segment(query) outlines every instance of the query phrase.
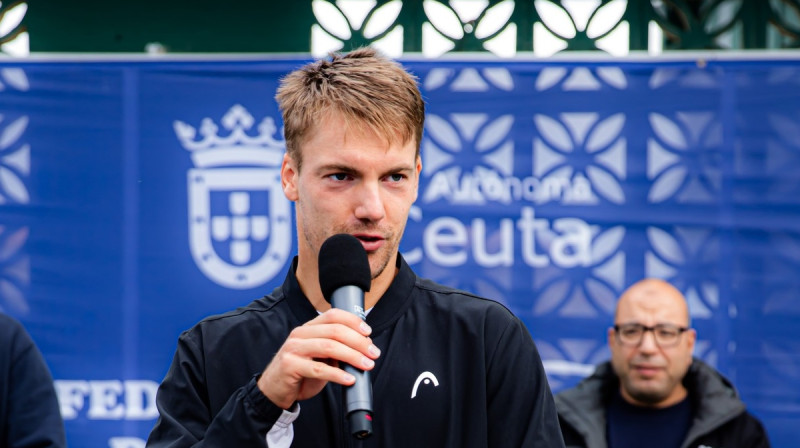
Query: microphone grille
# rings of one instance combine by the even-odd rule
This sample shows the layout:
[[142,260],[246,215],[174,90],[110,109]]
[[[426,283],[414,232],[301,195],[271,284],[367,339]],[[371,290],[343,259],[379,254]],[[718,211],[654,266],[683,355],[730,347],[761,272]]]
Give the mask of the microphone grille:
[[371,272],[366,252],[358,239],[348,234],[338,234],[328,238],[320,248],[318,261],[320,286],[325,299],[330,302],[333,292],[343,286],[354,285],[365,291],[369,291],[371,283]]

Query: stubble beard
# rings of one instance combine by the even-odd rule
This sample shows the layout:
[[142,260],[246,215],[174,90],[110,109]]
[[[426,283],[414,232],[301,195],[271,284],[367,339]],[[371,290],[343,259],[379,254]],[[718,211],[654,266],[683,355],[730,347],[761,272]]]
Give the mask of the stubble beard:
[[[371,274],[371,279],[373,280],[380,276],[387,268],[392,258],[392,255],[398,252],[399,240],[395,240],[392,233],[386,237],[384,246],[373,254],[367,253]],[[308,232],[312,229],[306,228],[304,232],[306,243],[309,247],[315,247],[318,254],[322,244],[330,237],[337,234],[349,234],[358,233],[359,230],[335,229],[325,238],[321,232]],[[373,259],[377,264],[372,264]],[[315,240],[318,240],[318,244],[315,244]]]
[[380,276],[387,268],[391,260],[393,254],[397,253],[398,246],[398,242],[389,238],[385,240],[387,244],[373,255],[380,257],[377,261],[377,265],[373,268],[371,264],[371,279],[374,280]]
[[660,403],[668,397],[670,392],[669,384],[649,384],[644,386],[636,384],[632,379],[628,378],[622,380],[622,384],[628,394],[639,402],[648,405],[656,405]]

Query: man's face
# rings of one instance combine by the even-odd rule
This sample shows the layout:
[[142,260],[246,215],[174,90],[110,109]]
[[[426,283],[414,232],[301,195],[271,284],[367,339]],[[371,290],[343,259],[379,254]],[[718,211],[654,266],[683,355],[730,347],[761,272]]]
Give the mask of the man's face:
[[[345,233],[353,235],[360,240],[367,253],[373,280],[381,275],[390,263],[395,263],[399,244],[404,230],[411,205],[416,200],[421,163],[416,154],[415,142],[389,145],[385,140],[370,133],[347,128],[342,120],[330,114],[298,147],[302,155],[302,169],[298,171],[295,161],[286,155],[282,169],[283,188],[288,199],[296,202],[298,233],[298,253],[301,265],[308,267],[316,267],[319,250],[324,241],[334,234]],[[394,275],[394,269],[389,269],[386,274]]]
[[[644,406],[665,407],[681,401],[688,393],[681,382],[691,363],[696,334],[693,329],[679,334],[676,344],[668,346],[659,345],[652,330],[644,332],[641,342],[637,345],[625,344],[621,343],[613,327],[608,333],[613,367],[620,380],[621,392],[624,398],[631,403]],[[651,327],[661,323],[684,327],[688,326],[688,315],[685,303],[678,292],[657,288],[646,291],[634,287],[620,299],[614,324],[639,324]]]

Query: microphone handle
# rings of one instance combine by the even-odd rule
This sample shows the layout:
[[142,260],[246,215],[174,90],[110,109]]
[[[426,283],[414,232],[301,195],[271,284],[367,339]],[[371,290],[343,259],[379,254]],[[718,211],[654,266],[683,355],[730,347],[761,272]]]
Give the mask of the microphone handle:
[[[369,371],[364,371],[345,363],[344,370],[356,378],[355,383],[351,386],[345,387],[345,407],[352,435],[359,439],[368,438],[372,433],[372,391]],[[349,285],[336,289],[331,296],[332,307],[344,310],[355,314],[365,321],[364,300],[364,291],[357,286]]]

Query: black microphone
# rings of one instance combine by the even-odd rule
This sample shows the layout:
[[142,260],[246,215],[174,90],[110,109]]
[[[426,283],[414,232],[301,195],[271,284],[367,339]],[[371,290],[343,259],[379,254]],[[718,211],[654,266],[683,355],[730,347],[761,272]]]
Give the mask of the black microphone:
[[[332,307],[342,309],[357,315],[363,320],[365,319],[364,302],[364,292],[369,291],[371,283],[371,272],[366,252],[358,239],[348,234],[337,234],[327,239],[321,246],[318,260],[320,286],[325,299],[331,303]],[[356,378],[355,383],[344,388],[346,414],[349,421],[351,434],[358,439],[364,439],[372,435],[372,391],[369,371],[363,371],[345,363],[344,370]]]

